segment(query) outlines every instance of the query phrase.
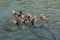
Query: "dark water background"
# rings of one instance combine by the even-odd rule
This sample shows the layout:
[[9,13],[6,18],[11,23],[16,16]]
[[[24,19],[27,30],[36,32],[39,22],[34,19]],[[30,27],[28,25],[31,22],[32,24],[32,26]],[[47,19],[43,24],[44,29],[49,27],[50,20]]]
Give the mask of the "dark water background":
[[[0,40],[60,40],[60,0],[0,0]],[[8,20],[12,19],[16,19],[12,16],[12,12],[10,11],[15,10],[17,11],[22,10],[25,16],[26,12],[30,11],[29,12],[33,15],[37,15],[38,16],[42,13],[41,12],[45,15],[47,15],[51,16],[49,22],[48,23],[44,22],[41,20],[38,21],[38,25],[43,24],[44,27],[42,28],[37,27],[37,29],[34,29],[33,26],[30,26],[22,24],[18,26],[16,25],[10,25],[8,22]],[[23,29],[21,29],[22,27],[26,27]],[[38,18],[39,18],[40,17],[38,17]]]

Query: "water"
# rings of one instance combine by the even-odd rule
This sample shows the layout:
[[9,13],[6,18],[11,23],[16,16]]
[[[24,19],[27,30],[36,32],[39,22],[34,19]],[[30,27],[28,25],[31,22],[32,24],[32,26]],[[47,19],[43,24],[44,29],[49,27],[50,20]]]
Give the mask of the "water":
[[[60,40],[60,0],[0,0],[0,40]],[[45,27],[42,27],[41,28],[37,27],[36,29],[34,28],[33,27],[33,26],[24,25],[24,24],[17,26],[19,25],[11,25],[7,22],[10,21],[8,20],[15,19],[12,15],[12,12],[10,11],[15,10],[17,11],[22,10],[25,16],[26,12],[30,11],[29,12],[33,15],[37,15],[38,19],[39,17],[39,16],[42,12],[44,15],[48,15],[51,16],[49,21],[46,25],[46,22],[42,22],[42,20],[41,20],[37,22],[41,22],[37,24],[40,24],[38,25],[43,24],[43,26],[45,25]],[[26,27],[23,29],[21,29],[22,27]]]

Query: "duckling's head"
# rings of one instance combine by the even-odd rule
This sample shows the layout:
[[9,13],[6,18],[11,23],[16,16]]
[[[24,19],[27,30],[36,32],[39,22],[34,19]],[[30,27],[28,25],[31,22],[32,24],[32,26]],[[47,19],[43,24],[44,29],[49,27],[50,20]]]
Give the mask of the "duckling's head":
[[26,14],[27,18],[28,16],[32,16],[30,12],[27,12]]
[[37,16],[35,15],[31,18],[37,20]]
[[33,21],[35,21],[35,18],[33,18]]
[[14,13],[13,16],[18,17],[18,14],[16,13]]
[[27,11],[26,16],[30,21],[32,18],[32,16],[29,11],[28,13]]
[[34,17],[31,22],[32,25],[35,25],[36,23]]
[[47,17],[42,14],[40,14],[40,19],[45,19]]
[[19,14],[15,13],[13,14],[17,15]]

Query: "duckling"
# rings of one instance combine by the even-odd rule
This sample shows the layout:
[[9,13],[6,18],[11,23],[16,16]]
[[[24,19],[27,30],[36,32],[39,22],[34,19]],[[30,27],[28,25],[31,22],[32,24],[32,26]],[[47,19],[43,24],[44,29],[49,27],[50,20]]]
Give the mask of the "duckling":
[[47,18],[49,17],[42,14],[40,15],[40,19],[47,21],[48,21],[49,18]]
[[30,21],[32,18],[32,17],[31,13],[27,12],[26,15],[26,16]]
[[34,25],[35,25],[37,21],[36,14],[32,19],[31,24]]
[[17,21],[15,20],[9,20],[9,23],[12,24],[17,24]]

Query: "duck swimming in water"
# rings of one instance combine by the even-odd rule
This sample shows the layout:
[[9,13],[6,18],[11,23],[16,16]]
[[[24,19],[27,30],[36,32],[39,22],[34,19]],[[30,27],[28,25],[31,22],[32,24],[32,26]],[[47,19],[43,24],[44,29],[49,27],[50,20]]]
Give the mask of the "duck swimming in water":
[[17,21],[15,20],[9,20],[10,25],[11,24],[15,24],[13,25],[17,24]]
[[37,20],[36,15],[32,17],[31,23],[32,25],[36,25]]
[[42,14],[40,14],[40,19],[47,21],[48,21],[49,18],[47,18],[49,17]]
[[32,16],[30,12],[28,12],[27,11],[26,16],[30,21],[32,18]]

